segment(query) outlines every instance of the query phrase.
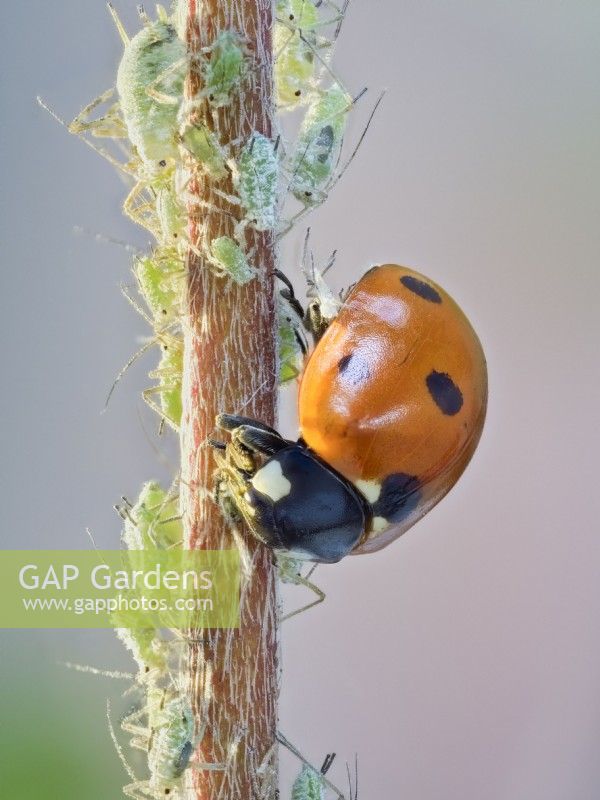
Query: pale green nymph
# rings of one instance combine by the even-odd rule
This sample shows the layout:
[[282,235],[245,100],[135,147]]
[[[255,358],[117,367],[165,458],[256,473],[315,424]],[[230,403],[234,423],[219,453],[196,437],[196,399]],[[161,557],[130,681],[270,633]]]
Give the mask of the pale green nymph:
[[254,131],[249,140],[243,147],[234,170],[234,185],[246,214],[243,221],[259,231],[274,229],[276,223],[278,200],[278,181],[279,171],[276,147],[272,140],[260,133]]
[[238,244],[232,239],[226,236],[222,236],[212,241],[210,247],[210,261],[220,274],[230,278],[239,285],[243,285],[253,279],[256,275],[256,270],[249,264],[244,252]]
[[175,27],[166,19],[161,18],[147,23],[126,45],[118,70],[116,84],[120,99],[121,108],[127,127],[129,138],[141,159],[148,164],[158,165],[161,161],[178,156],[176,139],[178,110],[183,91],[183,85],[187,68],[186,45],[178,36]]
[[352,106],[352,98],[340,85],[334,85],[326,89],[314,93],[310,105],[302,122],[292,161],[292,173],[290,188],[294,196],[305,205],[317,205],[325,199],[327,188],[333,177],[340,156],[348,113]]

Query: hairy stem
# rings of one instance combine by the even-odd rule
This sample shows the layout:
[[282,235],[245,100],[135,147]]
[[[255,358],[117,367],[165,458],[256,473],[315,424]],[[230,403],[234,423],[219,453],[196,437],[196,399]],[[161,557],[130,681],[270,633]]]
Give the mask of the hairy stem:
[[[191,548],[226,549],[241,541],[248,558],[241,589],[241,627],[237,630],[205,630],[194,633],[198,641],[191,645],[191,683],[199,716],[198,729],[206,728],[197,753],[198,763],[226,765],[224,769],[196,771],[195,786],[198,799],[249,800],[275,798],[277,757],[275,743],[279,678],[276,579],[271,553],[242,528],[237,538],[212,498],[214,461],[208,438],[215,435],[215,415],[221,411],[238,412],[275,424],[277,379],[274,283],[275,244],[272,234],[247,230],[247,252],[254,251],[253,262],[259,269],[258,277],[242,287],[217,276],[201,256],[200,242],[233,235],[234,222],[244,213],[223,198],[223,193],[234,193],[233,184],[222,181],[217,186],[190,163],[186,197],[188,203],[190,240],[195,248],[189,252],[186,313],[184,324],[183,414],[181,426],[182,467],[181,492],[186,540]],[[187,39],[192,62],[185,95],[193,99],[201,87],[201,74],[192,57],[211,45],[221,29],[238,31],[249,50],[250,71],[230,105],[211,113],[207,107],[190,106],[190,120],[207,119],[222,143],[230,143],[234,156],[255,130],[270,137],[272,116],[271,0],[188,0]]]

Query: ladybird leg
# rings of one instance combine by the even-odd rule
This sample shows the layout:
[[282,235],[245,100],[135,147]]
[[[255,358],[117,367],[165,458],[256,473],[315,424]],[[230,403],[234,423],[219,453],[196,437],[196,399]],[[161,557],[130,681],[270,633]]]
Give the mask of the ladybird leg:
[[232,443],[235,445],[240,444],[246,449],[266,455],[270,456],[289,446],[292,443],[282,438],[279,434],[275,434],[249,425],[244,425],[235,429],[232,433]]
[[225,430],[232,431],[236,428],[243,426],[247,426],[267,432],[282,438],[275,429],[257,420],[244,416],[221,413],[216,416],[216,425]]
[[305,316],[305,311],[303,307],[296,297],[292,283],[282,271],[278,269],[274,269],[274,274],[287,288],[281,291],[281,294],[288,302],[302,320]]

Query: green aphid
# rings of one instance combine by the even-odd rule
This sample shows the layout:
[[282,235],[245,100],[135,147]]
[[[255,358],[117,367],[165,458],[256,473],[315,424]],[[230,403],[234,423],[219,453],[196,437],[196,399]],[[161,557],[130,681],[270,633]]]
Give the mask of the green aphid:
[[348,113],[352,106],[352,99],[344,89],[336,84],[327,89],[314,94],[313,99],[301,125],[294,154],[292,160],[292,177],[290,183],[290,188],[294,196],[305,205],[317,205],[325,199],[328,185],[332,180],[340,156]]
[[275,143],[259,132],[254,132],[241,150],[234,174],[234,184],[245,213],[244,223],[249,224],[258,231],[266,231],[274,228],[276,224],[278,201],[278,181],[279,171]]
[[298,331],[302,324],[300,319],[287,300],[279,294],[278,299],[278,335],[279,357],[279,384],[284,385],[297,378],[302,370],[304,359],[304,351],[298,338]]
[[226,236],[222,236],[212,241],[210,247],[210,261],[216,268],[221,275],[229,278],[239,285],[247,283],[256,276],[256,270],[249,264],[244,252],[238,244],[232,239]]
[[125,45],[125,50],[118,69],[116,86],[119,94],[121,107],[130,139],[141,159],[148,164],[155,165],[169,158],[177,158],[177,115],[183,92],[183,86],[187,68],[186,45],[178,36],[175,28],[167,19],[161,18],[146,25]]
[[160,250],[149,256],[137,257],[134,267],[134,272],[138,281],[140,291],[157,323],[168,323],[175,319],[179,314],[180,289],[182,265],[175,253],[169,255],[161,254]]
[[313,30],[319,25],[318,11],[310,0],[279,0],[276,6],[276,17],[274,25],[274,79],[277,103],[282,107],[290,109],[301,103],[309,90],[314,85],[315,73],[315,50],[317,46],[317,38]]
[[226,159],[221,147],[217,136],[203,123],[186,127],[181,135],[181,141],[186,150],[190,153],[214,180],[221,180],[227,176]]
[[324,790],[323,776],[313,768],[307,765],[303,765],[299,774],[295,780],[292,789],[291,800],[324,800],[325,793]]
[[156,211],[160,226],[161,237],[162,241],[175,246],[185,238],[185,231],[187,224],[187,214],[185,209],[178,199],[173,186],[160,188],[156,193]]
[[162,711],[163,723],[159,727],[148,753],[148,765],[151,775],[149,783],[152,790],[156,791],[156,796],[162,796],[169,793],[168,789],[181,778],[188,767],[196,741],[194,717],[190,702],[187,698],[176,698],[168,701]]
[[230,104],[234,90],[238,88],[246,73],[247,69],[245,54],[239,35],[232,31],[222,31],[218,35],[203,66],[204,85],[201,93],[208,98],[210,104],[215,108],[226,106]]
[[150,377],[158,380],[158,385],[148,390],[143,393],[144,398],[154,409],[158,410],[151,399],[154,394],[159,396],[160,409],[165,420],[171,424],[175,429],[179,428],[182,412],[182,399],[181,394],[183,363],[183,346],[181,342],[173,337],[169,337],[165,342],[161,344],[162,350],[161,358],[157,369],[149,373]]
[[149,481],[143,485],[137,500],[124,517],[124,527],[122,537],[128,548],[133,550],[152,549],[168,549],[182,544],[183,534],[177,498],[167,492],[156,481]]
[[310,0],[277,0],[276,7],[276,16],[279,21],[284,22],[297,29],[304,31],[308,31],[318,27],[321,23],[319,18],[317,6]]
[[[138,666],[140,678],[145,679],[151,675],[151,671],[156,675],[162,675],[168,671],[168,652],[163,641],[155,628],[140,628],[135,626],[136,618],[136,613],[132,611],[116,611],[111,614],[111,623],[116,626],[115,633],[132,656]],[[131,624],[131,628],[125,626]]]

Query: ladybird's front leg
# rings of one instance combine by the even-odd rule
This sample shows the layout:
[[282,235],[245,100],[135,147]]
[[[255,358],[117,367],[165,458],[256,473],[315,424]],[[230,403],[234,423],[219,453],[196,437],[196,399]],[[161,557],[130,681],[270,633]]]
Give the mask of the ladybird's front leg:
[[284,439],[276,430],[265,424],[249,418],[233,415],[222,414],[217,417],[217,425],[231,432],[231,446],[242,453],[245,452],[258,453],[265,456],[271,456],[289,446],[294,445],[291,441]]

